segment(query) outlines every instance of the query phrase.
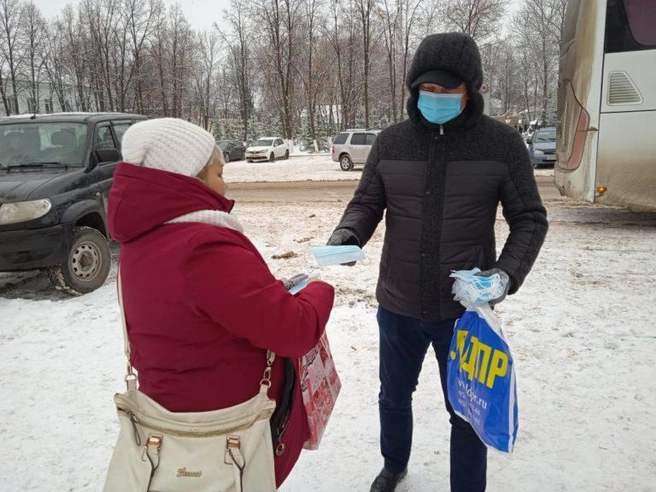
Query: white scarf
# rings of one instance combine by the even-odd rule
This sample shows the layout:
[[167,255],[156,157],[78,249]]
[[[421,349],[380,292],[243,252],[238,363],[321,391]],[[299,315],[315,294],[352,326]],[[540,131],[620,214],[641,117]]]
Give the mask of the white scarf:
[[197,222],[229,228],[237,231],[243,234],[243,227],[237,218],[225,212],[216,210],[201,210],[186,214],[166,222],[166,224],[178,223]]

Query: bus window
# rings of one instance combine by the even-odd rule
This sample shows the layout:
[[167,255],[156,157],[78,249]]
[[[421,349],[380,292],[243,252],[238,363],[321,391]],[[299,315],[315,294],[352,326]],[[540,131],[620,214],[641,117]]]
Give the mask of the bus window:
[[607,9],[605,40],[605,53],[612,53],[656,49],[656,31],[653,27],[656,22],[656,3],[652,0],[608,0]]
[[656,3],[652,0],[624,0],[629,25],[631,33],[636,42],[644,47],[656,48],[656,30],[654,26],[656,23]]

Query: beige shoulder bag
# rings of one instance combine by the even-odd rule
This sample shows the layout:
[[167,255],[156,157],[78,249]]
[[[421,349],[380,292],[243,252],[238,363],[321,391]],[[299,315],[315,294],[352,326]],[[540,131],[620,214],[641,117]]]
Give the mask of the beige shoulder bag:
[[267,396],[271,381],[271,368],[276,355],[269,351],[259,393],[248,401],[232,407],[214,411],[190,413],[172,413],[138,390],[138,379],[131,366],[130,349],[119,274],[118,293],[122,316],[125,352],[127,359],[126,392],[114,395],[120,424],[120,432],[109,467],[104,492],[268,492],[276,490],[274,465],[274,455],[269,421],[277,404]]

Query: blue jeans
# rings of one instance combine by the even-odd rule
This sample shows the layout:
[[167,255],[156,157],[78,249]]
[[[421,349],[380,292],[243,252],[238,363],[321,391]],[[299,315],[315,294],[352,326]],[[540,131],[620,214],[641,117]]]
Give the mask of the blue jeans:
[[380,361],[379,372],[381,387],[379,398],[379,406],[381,429],[381,451],[385,461],[384,466],[389,472],[398,473],[406,469],[411,451],[413,426],[412,395],[416,388],[423,361],[428,348],[432,344],[437,358],[446,408],[450,415],[451,430],[450,447],[450,480],[452,492],[484,492],[486,487],[487,450],[469,424],[454,413],[447,396],[447,360],[455,319],[432,322],[396,314],[379,307],[377,316],[380,335]]

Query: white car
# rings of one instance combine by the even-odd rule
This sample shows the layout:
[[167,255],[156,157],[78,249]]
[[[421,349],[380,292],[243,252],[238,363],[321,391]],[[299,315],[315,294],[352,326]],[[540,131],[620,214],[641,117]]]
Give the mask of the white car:
[[273,161],[277,159],[289,159],[289,147],[282,138],[276,137],[261,137],[250,145],[246,150],[246,158],[247,162],[260,161]]

